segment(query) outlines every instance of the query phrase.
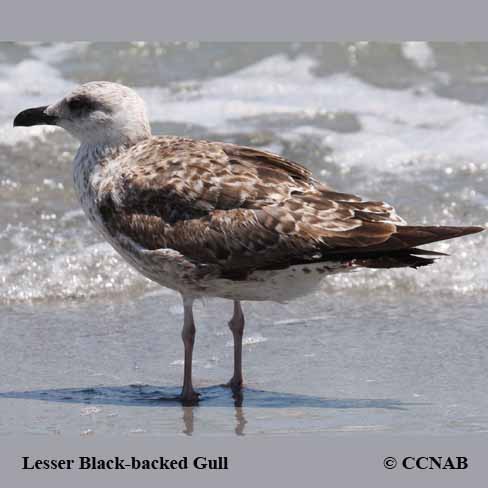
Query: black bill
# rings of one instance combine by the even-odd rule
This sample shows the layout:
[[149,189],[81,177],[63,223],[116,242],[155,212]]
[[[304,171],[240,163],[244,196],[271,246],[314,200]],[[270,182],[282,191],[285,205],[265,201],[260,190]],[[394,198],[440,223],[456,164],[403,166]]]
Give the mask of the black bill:
[[18,114],[15,118],[13,124],[14,127],[21,126],[26,127],[38,125],[56,125],[57,120],[57,116],[46,115],[45,110],[49,107],[45,106],[40,107],[32,108],[23,111]]

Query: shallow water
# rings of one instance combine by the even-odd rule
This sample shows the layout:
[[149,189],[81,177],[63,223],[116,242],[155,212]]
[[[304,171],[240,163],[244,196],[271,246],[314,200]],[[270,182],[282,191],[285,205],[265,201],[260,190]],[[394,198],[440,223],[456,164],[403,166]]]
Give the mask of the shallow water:
[[487,233],[432,246],[452,255],[425,269],[360,272],[331,278],[317,294],[287,305],[246,303],[245,373],[248,385],[239,399],[219,385],[230,378],[232,363],[231,337],[225,324],[232,307],[222,300],[198,304],[195,380],[203,396],[199,408],[184,408],[174,400],[182,374],[181,308],[177,294],[160,288],[134,273],[95,233],[80,210],[71,183],[71,160],[77,144],[65,133],[54,128],[12,129],[11,122],[18,110],[53,102],[78,82],[105,78],[135,86],[147,101],[153,131],[241,143],[277,152],[308,165],[316,175],[337,189],[391,202],[410,223],[488,225],[488,44],[209,44],[189,43],[167,44],[1,44],[0,54],[0,433],[123,434],[141,435],[186,434],[338,433],[376,430],[407,433],[454,433],[487,431],[488,423],[486,299],[488,288]]

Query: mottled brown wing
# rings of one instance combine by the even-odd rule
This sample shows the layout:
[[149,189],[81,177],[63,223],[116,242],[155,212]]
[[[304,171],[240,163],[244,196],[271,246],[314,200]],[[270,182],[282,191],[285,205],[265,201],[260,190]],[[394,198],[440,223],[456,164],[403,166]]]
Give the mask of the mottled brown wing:
[[114,191],[123,207],[140,208],[158,214],[169,223],[204,215],[213,210],[239,208],[255,208],[284,200],[294,191],[306,191],[321,185],[312,180],[310,172],[298,164],[272,154],[234,145],[177,138],[160,137],[140,144],[126,154],[121,163],[123,169]]
[[256,168],[261,171],[261,175],[269,171],[270,176],[276,176],[276,172],[281,172],[297,180],[308,181],[312,179],[312,172],[298,163],[286,159],[281,156],[265,151],[258,150],[253,148],[229,144],[221,144],[223,150],[228,157],[231,164],[235,163],[252,168]]
[[[331,191],[322,183],[313,179],[310,171],[298,164],[271,153],[236,145],[169,137],[158,137],[137,145],[121,157],[119,177],[113,184],[113,173],[109,175],[113,195],[119,206],[159,215],[168,223],[205,215],[212,211],[239,208],[257,209],[303,196],[303,201],[310,207],[322,205],[321,200],[331,199],[339,201],[362,202],[359,197]],[[379,212],[377,219],[386,214],[391,221],[393,208],[375,201],[364,206],[364,211],[374,207],[373,212]]]
[[136,154],[129,152],[120,163],[120,175],[113,187],[100,201],[100,210],[108,229],[126,235],[147,249],[171,248],[180,252],[192,261],[219,264],[225,272],[273,267],[299,262],[326,259],[327,252],[337,249],[352,249],[378,245],[388,240],[396,230],[396,225],[404,223],[389,205],[379,202],[364,202],[357,196],[334,192],[312,178],[310,172],[298,164],[269,153],[233,145],[168,138],[161,138],[135,148]]

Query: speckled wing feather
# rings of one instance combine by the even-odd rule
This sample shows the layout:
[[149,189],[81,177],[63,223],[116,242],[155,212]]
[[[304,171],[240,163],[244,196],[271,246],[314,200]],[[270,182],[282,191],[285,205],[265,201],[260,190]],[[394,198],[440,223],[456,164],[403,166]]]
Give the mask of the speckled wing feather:
[[296,163],[270,153],[236,145],[169,137],[156,137],[137,145],[118,156],[116,170],[107,163],[107,183],[98,199],[102,218],[110,232],[123,234],[148,250],[167,248],[177,250],[192,262],[218,265],[223,275],[236,276],[257,269],[285,267],[291,264],[334,259],[343,259],[370,251],[377,253],[400,250],[430,241],[431,235],[416,239],[399,231],[405,223],[388,204],[381,202],[366,202],[353,195],[334,192],[311,176],[310,171]]

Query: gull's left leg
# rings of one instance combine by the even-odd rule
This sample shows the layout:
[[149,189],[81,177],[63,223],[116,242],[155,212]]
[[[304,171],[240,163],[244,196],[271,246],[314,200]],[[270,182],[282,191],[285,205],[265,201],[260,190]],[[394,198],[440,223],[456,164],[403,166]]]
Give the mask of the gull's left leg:
[[192,383],[192,363],[193,349],[195,337],[195,326],[193,316],[193,298],[183,296],[184,310],[184,323],[182,331],[182,337],[184,345],[184,381],[181,396],[183,403],[188,405],[197,403],[199,394],[194,391]]
[[234,371],[233,376],[227,385],[231,387],[233,391],[241,389],[243,383],[242,368],[242,341],[245,321],[241,306],[239,301],[234,301],[234,312],[232,317],[228,324],[231,331],[232,331],[234,343]]

